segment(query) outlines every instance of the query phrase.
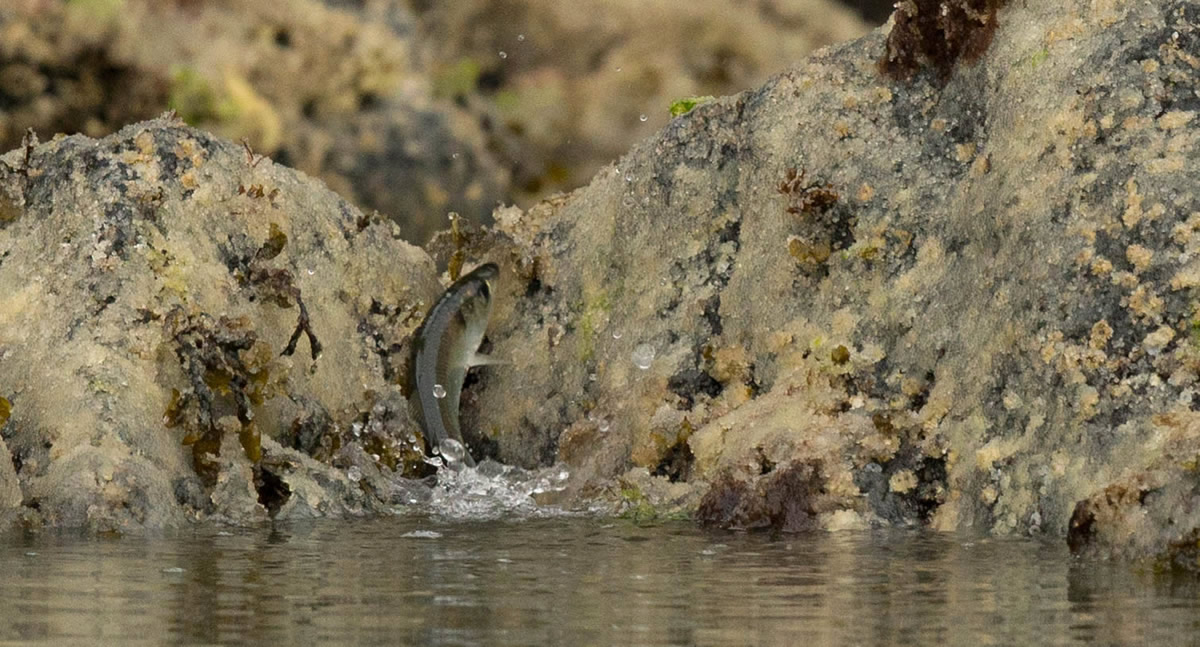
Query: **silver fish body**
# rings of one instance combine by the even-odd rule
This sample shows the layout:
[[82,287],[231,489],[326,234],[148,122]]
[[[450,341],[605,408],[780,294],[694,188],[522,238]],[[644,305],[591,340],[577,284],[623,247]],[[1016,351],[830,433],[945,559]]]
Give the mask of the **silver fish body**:
[[460,278],[448,288],[431,308],[415,334],[409,366],[410,408],[422,430],[429,450],[442,446],[447,439],[452,439],[463,445],[464,453],[463,462],[468,466],[474,466],[474,461],[463,442],[459,421],[460,396],[467,371],[471,366],[489,363],[488,358],[476,354],[485,334],[491,309],[493,284],[499,273],[497,265],[488,262]]

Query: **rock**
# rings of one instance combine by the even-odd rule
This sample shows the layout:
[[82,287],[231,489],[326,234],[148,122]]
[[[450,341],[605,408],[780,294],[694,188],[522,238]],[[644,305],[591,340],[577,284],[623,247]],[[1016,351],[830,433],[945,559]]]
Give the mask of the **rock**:
[[412,55],[411,14],[397,7],[383,15],[364,16],[327,7],[317,0],[290,0],[278,3],[164,3],[141,0],[119,2],[28,3],[23,0],[0,9],[0,151],[15,147],[29,126],[42,132],[80,132],[95,137],[109,134],[124,125],[174,109],[185,121],[236,141],[246,139],[255,151],[318,177],[363,209],[376,209],[401,223],[406,238],[419,243],[444,224],[448,210],[478,221],[485,221],[505,192],[509,180],[484,149],[484,138],[473,118],[450,103],[432,100],[427,79]]
[[[388,412],[404,399],[395,383],[407,355],[406,340],[440,289],[430,257],[403,241],[394,223],[363,214],[312,179],[245,151],[242,147],[166,118],[131,126],[101,141],[73,135],[0,156],[0,195],[11,215],[0,230],[0,393],[12,401],[12,416],[0,433],[11,456],[0,469],[0,506],[13,503],[13,467],[27,523],[111,531],[172,526],[197,518],[246,524],[276,514],[292,517],[353,514],[380,509],[380,498],[350,486],[333,450],[365,441],[350,435],[351,426],[386,417],[367,437],[387,474],[403,473],[416,453],[411,420]],[[276,443],[275,436],[308,451],[304,454]]]
[[419,48],[428,55],[435,93],[463,102],[479,118],[492,149],[513,176],[513,194],[525,202],[579,186],[641,139],[651,135],[668,123],[672,102],[696,95],[726,95],[756,86],[772,74],[824,46],[862,35],[869,28],[852,11],[831,0],[771,0],[754,3],[732,3],[727,0],[583,0],[567,3],[550,0],[458,0],[454,2],[415,3]]
[[13,466],[12,457],[4,441],[0,438],[0,510],[6,510],[20,507],[22,500],[22,496],[18,479]]
[[[1182,1],[1099,5],[1076,2],[1010,4],[998,10],[991,46],[944,65],[918,52],[906,59],[928,64],[903,83],[880,75],[886,31],[823,52],[750,92],[695,108],[600,172],[588,187],[529,209],[500,211],[485,256],[505,266],[492,329],[493,353],[514,364],[484,369],[478,388],[464,396],[466,429],[480,429],[500,459],[528,466],[568,459],[573,475],[601,489],[614,477],[641,468],[708,493],[711,484],[761,500],[730,519],[770,518],[773,473],[793,469],[779,487],[810,493],[795,523],[834,527],[874,524],[1066,535],[1074,514],[1076,543],[1100,554],[1163,555],[1194,540],[1200,525],[1194,479],[1200,436],[1193,422],[1200,362],[1196,306],[1200,288],[1194,62],[1198,5]],[[654,352],[648,368],[639,368],[632,355],[643,344]]]

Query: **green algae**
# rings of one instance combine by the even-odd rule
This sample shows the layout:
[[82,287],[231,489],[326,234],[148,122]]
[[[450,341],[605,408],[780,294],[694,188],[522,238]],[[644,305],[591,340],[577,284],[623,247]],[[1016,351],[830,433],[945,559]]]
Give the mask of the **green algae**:
[[611,301],[607,290],[601,289],[585,295],[584,300],[581,305],[582,313],[579,319],[578,328],[578,350],[577,355],[580,360],[586,362],[594,358],[596,337],[601,328],[607,323],[611,306]]
[[697,106],[716,101],[715,97],[707,94],[702,96],[692,96],[679,99],[671,103],[669,107],[669,111],[672,117],[677,117],[686,114]]
[[469,58],[462,58],[455,62],[442,67],[433,74],[431,86],[433,95],[437,98],[452,98],[469,95],[475,89],[482,72],[482,67],[477,59]]
[[234,102],[214,89],[209,81],[194,68],[184,65],[174,65],[170,71],[170,87],[167,99],[168,107],[187,123],[193,125],[208,123],[221,123],[231,121],[237,117],[238,109]]

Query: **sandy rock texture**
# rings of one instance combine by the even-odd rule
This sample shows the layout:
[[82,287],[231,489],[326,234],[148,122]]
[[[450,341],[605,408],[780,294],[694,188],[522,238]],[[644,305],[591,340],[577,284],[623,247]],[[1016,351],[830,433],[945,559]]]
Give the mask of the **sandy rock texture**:
[[447,211],[456,211],[475,220],[485,220],[506,191],[508,177],[485,149],[485,137],[471,115],[431,96],[428,78],[413,59],[413,18],[401,5],[362,16],[351,8],[331,8],[315,0],[251,3],[223,0],[175,3],[146,0],[81,0],[68,3],[16,0],[0,6],[0,150],[17,147],[27,127],[42,133],[80,133],[99,137],[172,108],[187,122],[238,142],[245,138],[257,151],[317,177],[364,210],[375,209],[404,223],[406,238],[418,243],[444,224]]
[[579,186],[638,141],[660,130],[670,118],[669,108],[676,100],[695,95],[728,95],[751,88],[819,48],[861,36],[869,28],[854,11],[833,0],[770,0],[762,3],[733,0],[587,0],[565,3],[554,0],[470,0],[454,2],[415,3],[419,49],[428,60],[436,92],[462,101],[483,123],[492,150],[513,175],[513,195],[521,202]]
[[25,525],[84,527],[103,532],[171,526],[197,518],[243,523],[264,519],[355,514],[406,501],[384,477],[418,463],[407,406],[395,382],[408,337],[440,288],[429,256],[401,240],[395,223],[363,214],[312,179],[168,117],[135,125],[101,140],[73,136],[25,146],[0,158],[0,357],[0,390],[12,403],[12,416],[0,433],[0,508],[17,508]]
[[1199,3],[1185,2],[1069,3],[1009,3],[996,14],[994,37],[975,63],[920,70],[908,81],[893,81],[878,72],[887,30],[823,52],[753,91],[698,107],[637,146],[579,191],[523,211],[497,212],[498,230],[479,246],[508,270],[492,339],[511,366],[490,368],[468,401],[467,425],[487,436],[475,443],[507,461],[533,464],[565,459],[586,490],[700,514],[701,521],[722,527],[847,528],[882,523],[1012,533],[1068,534],[1080,551],[1165,556],[1196,541],[1200,340],[1198,318],[1200,200],[1195,189]]

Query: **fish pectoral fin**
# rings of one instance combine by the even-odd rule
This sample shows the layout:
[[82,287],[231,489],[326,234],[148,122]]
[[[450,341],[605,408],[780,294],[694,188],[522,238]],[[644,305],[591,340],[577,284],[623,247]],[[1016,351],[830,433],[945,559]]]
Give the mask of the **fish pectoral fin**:
[[477,353],[473,353],[468,359],[468,366],[497,365],[511,365],[511,361],[501,359],[488,355]]

